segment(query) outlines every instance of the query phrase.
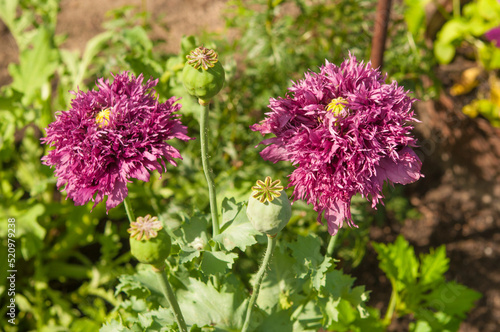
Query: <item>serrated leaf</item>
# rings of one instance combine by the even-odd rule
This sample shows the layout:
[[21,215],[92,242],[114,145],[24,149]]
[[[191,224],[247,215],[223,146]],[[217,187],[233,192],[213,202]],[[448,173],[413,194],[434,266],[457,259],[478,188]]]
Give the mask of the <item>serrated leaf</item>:
[[122,275],[118,277],[120,283],[116,287],[115,296],[122,292],[126,293],[129,297],[134,296],[141,299],[147,298],[151,293],[147,288],[132,275]]
[[172,331],[172,329],[168,326],[172,327],[176,324],[174,316],[172,310],[169,308],[161,308],[161,307],[156,310],[150,310],[143,312],[139,314],[136,323],[141,325],[141,331]]
[[[320,299],[319,302],[323,302],[321,306],[322,308],[323,314],[327,324],[328,325],[332,324],[334,322],[338,322],[339,318],[339,311],[337,308],[341,301],[340,297],[335,299],[332,297],[330,297],[326,299]],[[352,310],[349,305],[350,310],[352,311]],[[346,315],[346,312],[344,312],[344,315]]]
[[323,257],[320,252],[321,244],[320,240],[317,236],[313,235],[309,235],[306,237],[299,237],[296,242],[289,244],[289,248],[293,251],[293,256],[296,260],[296,265],[295,263],[294,268],[299,278],[304,278],[308,275],[310,270],[315,270],[318,265],[323,261]]
[[120,276],[120,283],[116,289],[116,294],[122,291],[131,296],[135,296],[141,299],[147,299],[147,302],[155,307],[161,306],[165,307],[169,307],[169,303],[165,298],[162,290],[158,281],[158,275],[150,269],[139,271],[132,275],[126,275]]
[[474,305],[474,301],[478,300],[483,295],[463,285],[453,282],[447,282],[434,289],[426,298],[428,304],[438,311],[445,312],[446,314],[453,315],[460,318],[465,318],[465,313],[469,311]]
[[200,257],[201,253],[201,251],[190,247],[182,247],[182,249],[179,254],[180,259],[180,263],[183,264],[187,262],[189,262],[196,258]]
[[126,332],[131,331],[131,330],[124,326],[119,322],[115,320],[111,320],[110,322],[106,323],[100,328],[99,332]]
[[415,255],[413,247],[400,235],[393,244],[389,244],[373,243],[373,246],[377,253],[379,261],[380,261],[379,266],[387,275],[392,281],[398,281],[397,285],[399,290],[405,286],[414,283],[415,283],[418,273],[419,264]]
[[327,273],[326,278],[326,283],[322,293],[325,297],[329,297],[338,298],[343,297],[351,292],[351,288],[355,280],[355,278],[345,274],[340,270],[334,270]]
[[225,199],[223,203],[223,225],[221,233],[213,238],[213,239],[221,244],[229,251],[233,250],[236,247],[243,251],[249,246],[254,244],[257,242],[255,238],[256,235],[260,234],[252,225],[246,216],[245,207],[246,206],[243,202],[235,203],[234,199]]
[[177,298],[187,324],[192,325],[196,324],[199,326],[210,325],[218,329],[226,328],[229,330],[241,327],[234,324],[237,318],[234,316],[239,303],[235,302],[233,294],[219,292],[210,284],[206,284],[198,280],[190,278],[189,285],[187,290],[182,289],[178,291]]
[[449,260],[446,256],[446,251],[445,246],[441,246],[436,250],[431,250],[429,254],[423,255],[420,256],[421,263],[420,268],[420,275],[419,284],[423,286],[431,285],[440,282],[444,279],[444,273],[448,271],[449,265]]
[[311,275],[312,283],[313,287],[318,291],[320,291],[321,287],[326,285],[326,273],[328,270],[332,265],[332,259],[327,257],[326,256],[324,260],[318,268],[312,271],[312,277]]
[[237,254],[233,253],[226,253],[219,251],[212,252],[210,251],[204,251],[203,256],[200,268],[206,276],[213,275],[221,273],[225,273],[231,268],[234,261],[238,256]]

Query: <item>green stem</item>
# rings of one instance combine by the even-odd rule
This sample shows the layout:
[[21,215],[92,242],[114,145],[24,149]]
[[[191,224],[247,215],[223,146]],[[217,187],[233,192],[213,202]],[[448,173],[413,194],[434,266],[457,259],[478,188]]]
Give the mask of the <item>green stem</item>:
[[384,325],[389,326],[392,320],[397,302],[398,294],[397,296],[396,284],[391,281],[392,287],[392,291],[390,300],[387,311],[386,313],[383,321]]
[[460,11],[460,0],[453,0],[453,17],[455,18],[459,18],[461,14]]
[[333,254],[334,249],[335,245],[338,235],[338,234],[335,235],[330,237],[329,243],[327,249],[327,253],[325,254],[329,257],[331,257]]
[[134,222],[136,221],[132,207],[129,197],[127,195],[124,200],[124,204],[127,216],[128,216],[129,222]]
[[257,274],[255,282],[253,288],[253,293],[251,297],[247,308],[245,321],[241,332],[247,332],[249,327],[253,307],[257,299],[260,289],[263,278],[276,244],[276,236],[272,238],[268,236],[268,244],[264,259],[261,265]]
[[213,237],[218,236],[220,232],[217,211],[217,206],[215,185],[213,179],[212,175],[213,171],[209,168],[208,159],[208,137],[207,139],[208,129],[207,124],[209,109],[209,104],[207,103],[200,104],[202,109],[201,115],[200,128],[201,152],[203,168],[209,191],[210,207],[211,212],[213,233],[212,235]]
[[181,332],[187,332],[188,330],[182,313],[173,291],[170,284],[165,270],[163,269],[159,270],[154,268],[156,274],[162,290],[172,309],[176,320],[178,325]]

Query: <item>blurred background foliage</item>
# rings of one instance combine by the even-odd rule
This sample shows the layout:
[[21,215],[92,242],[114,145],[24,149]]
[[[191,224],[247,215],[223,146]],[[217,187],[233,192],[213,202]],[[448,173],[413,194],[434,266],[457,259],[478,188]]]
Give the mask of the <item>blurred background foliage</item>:
[[[104,31],[88,41],[81,53],[61,47],[66,37],[55,33],[61,0],[0,0],[0,18],[13,36],[19,50],[19,59],[8,66],[12,82],[0,89],[0,251],[0,261],[6,261],[6,219],[16,217],[17,259],[16,302],[19,308],[18,325],[13,327],[6,323],[6,296],[0,302],[0,324],[8,331],[97,331],[105,321],[116,315],[111,309],[124,301],[121,294],[114,294],[117,276],[135,271],[128,250],[127,222],[123,209],[117,208],[106,214],[102,203],[90,213],[92,205],[76,206],[57,190],[53,170],[41,164],[40,159],[46,152],[39,140],[56,112],[70,108],[71,91],[92,89],[97,78],[124,70],[159,79],[157,90],[161,102],[172,96],[182,97],[182,119],[192,137],[199,137],[198,124],[199,109],[195,101],[183,90],[180,75],[187,52],[200,44],[216,48],[227,73],[226,86],[213,104],[210,113],[210,161],[219,193],[218,202],[223,202],[223,197],[235,197],[237,201],[245,200],[252,184],[268,175],[285,181],[292,168],[284,163],[275,165],[261,160],[254,146],[261,140],[260,135],[249,130],[249,126],[263,119],[270,97],[284,96],[292,80],[300,79],[307,70],[316,70],[326,60],[338,64],[351,52],[360,59],[368,60],[376,1],[230,0],[224,13],[226,28],[235,38],[228,38],[224,32],[207,31],[199,37],[183,38],[178,55],[155,51],[162,41],[150,39],[151,14],[131,6],[113,10],[103,24]],[[441,86],[431,71],[437,62],[450,62],[455,49],[468,42],[475,50],[472,55],[484,71],[492,74],[498,67],[498,50],[482,38],[483,32],[499,23],[484,6],[496,7],[493,0],[478,0],[448,18],[434,45],[426,39],[425,0],[407,0],[393,5],[394,20],[390,22],[384,70],[388,73],[388,80],[396,79],[420,99],[435,97]],[[134,183],[128,188],[138,215],[154,212],[174,227],[194,213],[193,207],[202,212],[208,210],[208,199],[199,157],[199,140],[172,143],[182,152],[183,161],[161,178],[155,175],[149,183]],[[384,225],[387,218],[402,221],[408,218],[418,218],[418,212],[411,207],[400,188],[387,188],[387,203],[374,213],[362,199],[354,198],[353,215],[361,229],[340,231],[338,255],[346,266],[356,267],[361,262],[369,240],[367,235],[370,224]],[[291,222],[283,236],[291,242],[298,237],[317,232],[323,245],[327,240],[326,227],[316,223],[316,213],[302,202],[296,202]],[[240,268],[252,272],[258,259],[243,259]],[[0,293],[5,295],[6,273],[4,268],[0,273]],[[496,116],[484,115],[495,124],[498,119],[498,98]],[[255,258],[261,253],[250,251],[240,255]],[[426,75],[431,83],[423,86],[422,75]],[[495,102],[492,93],[481,98]],[[485,114],[479,105],[477,114]]]

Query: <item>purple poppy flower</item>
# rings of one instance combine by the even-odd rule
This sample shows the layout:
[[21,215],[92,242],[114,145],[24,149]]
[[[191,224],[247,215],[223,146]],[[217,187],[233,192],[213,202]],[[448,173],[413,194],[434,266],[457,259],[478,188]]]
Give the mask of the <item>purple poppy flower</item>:
[[307,72],[304,79],[293,83],[286,98],[271,99],[266,119],[259,124],[251,126],[252,131],[260,131],[263,135],[271,133],[276,136],[260,142],[268,146],[260,153],[263,158],[274,162],[289,161],[296,167],[291,175],[289,187],[294,187],[294,200],[303,199],[314,206],[320,223],[324,211],[330,235],[335,235],[345,219],[352,226],[358,227],[353,223],[350,211],[350,202],[353,195],[360,193],[371,200],[373,208],[383,198],[382,187],[384,182],[406,184],[420,179],[421,161],[412,149],[416,142],[411,135],[411,122],[417,121],[413,116],[411,106],[414,101],[402,87],[398,87],[396,83],[385,84],[382,75],[369,64],[360,63],[351,55],[338,67],[327,61],[319,73]]
[[177,98],[170,98],[164,103],[159,103],[154,93],[157,80],[148,80],[144,85],[142,74],[136,77],[125,72],[115,76],[112,83],[101,78],[97,82],[98,91],[72,92],[76,97],[72,101],[70,110],[57,113],[55,121],[47,127],[47,138],[42,138],[42,142],[55,148],[42,158],[44,165],[55,166],[55,174],[58,178],[57,187],[64,187],[68,197],[74,200],[76,205],[82,205],[91,200],[95,202],[94,207],[107,196],[106,207],[108,211],[122,202],[128,193],[127,184],[134,178],[144,181],[149,181],[150,171],[157,170],[160,174],[166,170],[166,161],[176,166],[175,158],[183,159],[178,151],[164,141],[174,138],[189,140],[186,127],[181,124],[180,115],[173,113],[180,109],[182,105],[176,104]]
[[485,37],[490,41],[494,43],[497,48],[500,48],[500,26],[490,30],[485,33]]

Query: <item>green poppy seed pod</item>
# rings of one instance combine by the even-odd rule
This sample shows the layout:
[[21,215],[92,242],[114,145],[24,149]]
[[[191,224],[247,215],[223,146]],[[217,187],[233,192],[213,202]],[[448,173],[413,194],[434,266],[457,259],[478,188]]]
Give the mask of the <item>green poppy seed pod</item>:
[[283,188],[280,184],[280,180],[272,181],[271,177],[266,177],[265,181],[258,180],[257,185],[252,187],[253,191],[249,198],[248,204],[246,212],[249,219],[255,229],[271,237],[273,237],[286,226],[291,217],[291,204]]
[[185,64],[182,74],[183,85],[190,94],[198,98],[201,102],[206,103],[222,89],[225,79],[225,73],[221,64],[218,60],[218,56],[215,51],[202,46],[193,50],[185,57],[189,60]]
[[159,269],[163,269],[165,265],[165,260],[169,256],[171,247],[171,240],[169,235],[163,228],[161,222],[157,219],[159,218],[148,215],[144,217],[138,217],[136,221],[131,223],[131,227],[127,230],[130,234],[130,246],[132,255],[140,262],[146,264],[150,264]]

